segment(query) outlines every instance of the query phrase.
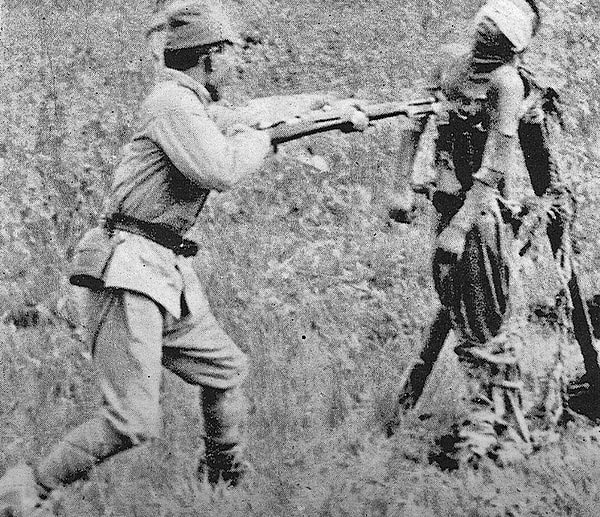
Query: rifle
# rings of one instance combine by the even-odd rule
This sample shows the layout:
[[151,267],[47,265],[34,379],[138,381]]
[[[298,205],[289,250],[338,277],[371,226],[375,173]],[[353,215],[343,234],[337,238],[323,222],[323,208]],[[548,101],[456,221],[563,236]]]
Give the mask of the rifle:
[[[322,109],[303,116],[296,121],[288,122],[283,122],[265,129],[270,132],[272,144],[277,145],[307,136],[334,130],[340,130],[345,133],[355,131],[353,124],[344,117],[340,110],[333,109],[327,110]],[[390,102],[361,106],[361,110],[368,118],[370,122],[399,116],[404,116],[410,118],[415,118],[437,113],[442,109],[442,103],[433,97],[429,97],[406,102]]]

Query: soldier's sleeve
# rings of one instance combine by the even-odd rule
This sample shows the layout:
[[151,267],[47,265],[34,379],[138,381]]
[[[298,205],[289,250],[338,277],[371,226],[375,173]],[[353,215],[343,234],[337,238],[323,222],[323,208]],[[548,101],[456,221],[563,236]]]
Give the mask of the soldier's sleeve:
[[304,94],[280,95],[250,99],[243,105],[231,107],[216,103],[212,104],[206,108],[209,116],[217,125],[220,129],[224,131],[236,124],[243,124],[253,127],[265,128],[274,126],[278,124],[301,118],[307,115],[320,111],[325,107],[335,107],[335,103],[341,101],[335,94],[325,93],[306,93]]
[[221,132],[225,133],[232,127],[241,124],[252,126],[256,121],[247,116],[245,112],[218,104],[214,104],[207,107],[207,113],[209,117],[217,126]]
[[150,136],[164,152],[179,171],[197,184],[201,188],[212,189],[220,191],[229,189],[244,177],[258,170],[271,149],[269,135],[265,132],[258,131],[248,128],[232,136],[225,136],[209,117],[204,108],[198,101],[185,103],[176,97],[172,102],[168,102],[157,110],[152,124]]

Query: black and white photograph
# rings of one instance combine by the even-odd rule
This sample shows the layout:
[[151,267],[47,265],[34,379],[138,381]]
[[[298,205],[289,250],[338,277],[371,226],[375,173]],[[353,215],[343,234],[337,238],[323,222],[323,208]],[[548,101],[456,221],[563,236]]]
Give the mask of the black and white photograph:
[[0,517],[596,517],[600,503],[600,1],[587,0],[0,0]]

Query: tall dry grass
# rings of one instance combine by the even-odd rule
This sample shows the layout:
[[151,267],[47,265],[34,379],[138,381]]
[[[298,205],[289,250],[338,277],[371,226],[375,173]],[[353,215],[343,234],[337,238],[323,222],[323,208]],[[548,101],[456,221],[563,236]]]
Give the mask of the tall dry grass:
[[[285,148],[282,156],[234,191],[211,198],[194,234],[203,245],[196,263],[218,320],[253,360],[247,390],[252,402],[249,453],[256,472],[241,490],[216,497],[194,484],[194,469],[201,446],[201,428],[196,391],[167,374],[164,389],[165,431],[161,441],[118,457],[93,472],[88,481],[60,491],[53,500],[56,512],[63,516],[328,515],[593,515],[598,502],[598,433],[581,422],[564,430],[561,438],[520,466],[448,473],[428,463],[427,454],[442,431],[459,414],[457,370],[448,351],[424,397],[436,414],[425,422],[410,415],[394,439],[384,439],[383,432],[403,370],[413,360],[437,303],[431,284],[429,262],[433,210],[423,201],[417,221],[408,227],[387,222],[383,202],[392,184],[397,146],[393,125],[361,135],[325,136]],[[76,331],[77,318],[62,271],[80,231],[94,221],[121,146],[131,132],[136,106],[150,82],[150,65],[141,33],[150,5],[143,1],[46,2],[5,2],[0,117],[1,199],[0,312],[4,313],[0,343],[0,470],[22,459],[32,459],[93,412],[97,398],[88,350]],[[461,31],[478,3],[439,0],[396,2],[239,1],[230,5],[242,13],[254,42],[245,53],[246,67],[238,85],[255,95],[322,90],[382,100],[406,95],[415,81],[425,78],[439,43]],[[597,75],[597,7],[571,0],[547,4],[547,19],[534,55],[551,77],[566,76],[566,101],[569,129],[560,145],[570,178],[582,204],[577,230],[587,288],[595,288],[598,118]],[[525,377],[531,390],[541,392],[553,330],[530,323]],[[331,170],[322,172],[299,161],[307,146],[326,159]],[[542,261],[529,276],[528,292],[535,294],[551,263]],[[426,152],[416,174],[430,174]],[[572,349],[573,369],[579,361]]]

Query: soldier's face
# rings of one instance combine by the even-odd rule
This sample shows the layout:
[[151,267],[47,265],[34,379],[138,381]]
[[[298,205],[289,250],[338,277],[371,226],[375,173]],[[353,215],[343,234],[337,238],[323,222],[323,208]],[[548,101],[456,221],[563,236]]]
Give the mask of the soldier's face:
[[222,88],[230,84],[235,76],[236,66],[238,62],[238,58],[236,50],[233,45],[227,44],[223,44],[213,48],[205,59],[206,87],[214,101],[220,99]]
[[149,35],[148,40],[149,45],[155,69],[155,71],[161,68],[164,64],[164,46],[166,34],[165,31],[154,31]]

